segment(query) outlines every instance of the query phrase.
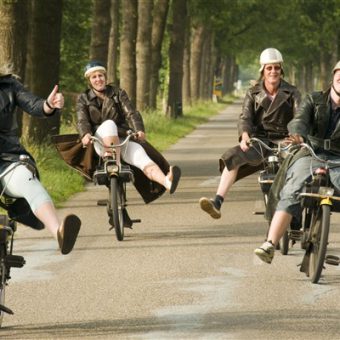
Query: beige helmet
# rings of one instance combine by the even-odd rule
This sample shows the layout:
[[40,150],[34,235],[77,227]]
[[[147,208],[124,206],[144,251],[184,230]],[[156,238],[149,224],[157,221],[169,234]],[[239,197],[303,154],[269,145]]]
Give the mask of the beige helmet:
[[261,72],[262,72],[265,65],[268,64],[273,64],[277,63],[282,64],[283,62],[283,58],[281,52],[274,48],[268,48],[264,50],[263,50],[260,56],[260,62],[261,66],[259,70]]
[[335,66],[332,71],[333,75],[335,72],[335,71],[340,69],[340,59]]

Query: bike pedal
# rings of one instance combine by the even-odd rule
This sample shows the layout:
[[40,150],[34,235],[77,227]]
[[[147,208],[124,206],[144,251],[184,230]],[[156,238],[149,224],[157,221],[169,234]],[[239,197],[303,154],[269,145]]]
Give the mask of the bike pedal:
[[131,222],[134,223],[141,223],[141,219],[132,219]]
[[24,258],[24,257],[17,255],[7,255],[5,260],[6,266],[11,267],[15,267],[20,268],[24,266],[26,262]]
[[325,260],[325,264],[326,263],[330,265],[333,265],[338,266],[340,263],[340,258],[337,256],[331,255],[327,255]]
[[14,313],[11,309],[5,306],[0,304],[0,311],[5,312],[5,313],[13,315]]

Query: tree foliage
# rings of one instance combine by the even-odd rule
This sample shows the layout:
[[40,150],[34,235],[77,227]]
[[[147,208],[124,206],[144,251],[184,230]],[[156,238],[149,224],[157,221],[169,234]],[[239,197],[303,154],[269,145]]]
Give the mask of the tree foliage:
[[[234,82],[241,77],[247,79],[258,77],[258,59],[262,50],[268,47],[275,47],[283,53],[285,73],[289,81],[296,83],[303,92],[314,88],[327,86],[330,75],[330,69],[339,58],[340,16],[340,0],[220,0],[216,1],[196,0],[187,0],[187,24],[185,36],[180,37],[185,41],[184,59],[182,53],[176,54],[170,47],[171,37],[171,27],[177,22],[184,19],[184,13],[178,13],[174,18],[172,12],[168,13],[168,8],[172,8],[174,0],[148,0],[150,10],[141,17],[137,7],[142,8],[143,0],[62,0],[62,27],[60,49],[60,65],[59,84],[67,100],[66,118],[72,120],[71,110],[77,95],[85,89],[87,85],[83,76],[83,68],[91,56],[100,55],[104,60],[107,53],[110,76],[117,84],[126,89],[132,100],[136,102],[138,60],[135,53],[141,53],[146,44],[152,43],[152,56],[142,59],[148,72],[143,72],[143,82],[139,75],[141,85],[147,91],[151,90],[151,99],[148,105],[153,108],[172,93],[174,89],[169,88],[171,65],[176,65],[178,74],[182,73],[178,63],[182,62],[183,70],[183,78],[176,81],[176,98],[184,97],[186,103],[191,103],[211,96],[213,89],[212,85],[216,76],[223,80],[224,92],[232,91]],[[44,25],[36,26],[34,22],[39,15],[32,16],[22,10],[26,4],[29,9],[37,0],[1,0],[0,11],[3,15],[2,22],[11,16],[11,24],[0,26],[0,36],[6,36],[9,27],[13,32],[23,32],[23,34],[14,34],[11,48],[10,39],[3,39],[0,43],[2,48],[1,61],[11,59],[20,75],[26,69],[30,72],[37,67],[28,63],[23,64],[30,54],[31,47],[49,50],[46,45],[57,43],[48,39],[42,43],[32,42],[25,46],[25,33],[21,27],[28,27],[28,32],[34,27],[39,27],[43,30]],[[157,38],[140,39],[137,46],[137,34],[141,32],[143,23],[147,22],[148,28],[152,24],[152,34],[157,32]],[[105,11],[99,11],[103,16],[98,16],[98,8],[105,4]],[[37,32],[35,37],[46,36],[45,31]],[[47,59],[54,60],[58,53],[53,56],[44,54]],[[16,58],[14,52],[19,53],[19,44],[23,54]],[[148,99],[144,98],[143,109],[148,103]],[[39,81],[32,76],[32,82]],[[138,93],[143,93],[143,89],[139,88]],[[50,30],[53,22],[48,22]],[[114,51],[115,60],[111,59]],[[113,11],[110,17],[110,6]],[[28,51],[25,57],[26,46]]]

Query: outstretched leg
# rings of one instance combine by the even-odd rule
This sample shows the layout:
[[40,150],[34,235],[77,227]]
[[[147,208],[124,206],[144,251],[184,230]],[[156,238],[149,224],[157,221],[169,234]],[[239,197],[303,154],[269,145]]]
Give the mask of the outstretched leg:
[[203,196],[199,201],[202,210],[206,212],[212,217],[216,219],[220,218],[221,214],[220,210],[225,196],[228,192],[235,181],[238,173],[238,168],[233,169],[229,170],[225,167],[221,175],[220,181],[217,190],[216,195],[214,199],[209,199]]
[[153,163],[151,163],[145,167],[143,171],[146,176],[151,180],[156,182],[164,186],[171,194],[174,193],[178,185],[181,176],[181,172],[179,167],[175,166],[171,166],[170,169],[169,173],[165,176],[164,174],[157,164]]
[[270,264],[274,256],[275,247],[292,221],[292,215],[285,211],[276,211],[271,222],[270,228],[268,234],[267,241],[263,243],[260,247],[255,249],[254,253],[263,261]]

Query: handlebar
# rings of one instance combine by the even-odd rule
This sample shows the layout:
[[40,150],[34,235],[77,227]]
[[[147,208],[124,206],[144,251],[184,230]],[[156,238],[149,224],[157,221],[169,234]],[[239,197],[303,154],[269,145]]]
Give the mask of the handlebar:
[[316,155],[314,150],[313,149],[310,145],[305,143],[301,143],[300,146],[305,148],[308,149],[308,150],[313,158],[319,161],[327,164],[340,166],[340,161],[331,160],[327,160],[323,159]]
[[282,142],[279,142],[277,148],[272,148],[265,143],[260,139],[255,137],[251,137],[247,143],[250,147],[254,142],[260,143],[259,144],[269,151],[279,151],[277,152],[283,151],[281,152],[289,150],[292,145],[290,142],[288,145],[284,146],[281,145]]
[[91,141],[98,142],[102,147],[107,148],[111,148],[120,147],[124,145],[133,137],[137,138],[136,137],[138,136],[137,133],[130,130],[127,132],[127,136],[121,143],[117,144],[106,145],[98,138],[94,136],[92,136],[90,137]]

